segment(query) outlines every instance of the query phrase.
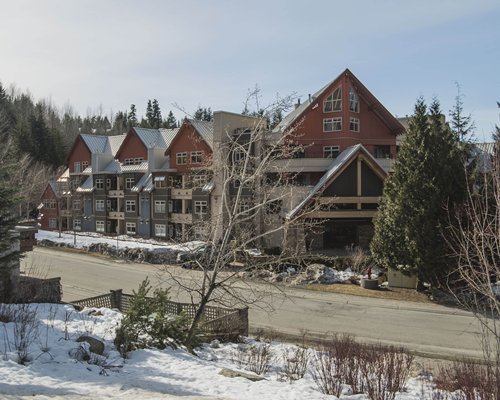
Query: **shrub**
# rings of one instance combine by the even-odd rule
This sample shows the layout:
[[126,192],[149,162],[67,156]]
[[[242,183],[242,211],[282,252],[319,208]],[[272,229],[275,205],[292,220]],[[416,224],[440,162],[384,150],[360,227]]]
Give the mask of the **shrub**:
[[466,360],[454,362],[450,365],[440,367],[434,380],[436,387],[434,394],[434,398],[438,398],[444,400],[495,400],[500,398],[500,365],[484,365]]
[[233,360],[240,368],[244,368],[259,375],[263,375],[269,371],[273,357],[273,353],[269,344],[267,343],[259,343],[251,345],[240,344],[238,347],[235,355],[233,355]]
[[173,315],[167,314],[167,305],[169,301],[168,290],[164,289],[156,289],[153,294],[153,297],[149,298],[147,296],[151,289],[148,279],[146,278],[141,284],[137,292],[134,291],[134,296],[131,301],[129,309],[123,318],[121,324],[116,330],[115,345],[122,355],[126,356],[128,352],[136,349],[153,347],[163,349],[169,347],[176,348],[185,343],[188,326],[188,319],[183,315]]
[[349,335],[336,336],[329,342],[324,344],[318,351],[313,364],[312,373],[313,378],[321,392],[330,395],[340,396],[343,384],[350,385],[354,393],[366,393],[371,400],[393,400],[397,392],[403,390],[408,378],[413,358],[407,351],[387,346],[358,344]]
[[283,350],[282,357],[282,361],[283,363],[278,372],[278,376],[280,380],[287,380],[291,383],[293,381],[298,380],[303,378],[307,369],[309,362],[309,352],[307,348],[301,347],[296,347],[295,349],[287,348]]

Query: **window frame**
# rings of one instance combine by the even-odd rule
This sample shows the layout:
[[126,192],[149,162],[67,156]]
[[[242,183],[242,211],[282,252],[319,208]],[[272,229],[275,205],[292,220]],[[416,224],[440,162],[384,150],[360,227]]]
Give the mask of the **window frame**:
[[154,203],[154,212],[157,214],[165,214],[166,212],[166,200],[155,200]]
[[[355,89],[350,88],[349,93],[349,110],[350,112],[359,113],[360,108],[359,97],[355,91],[353,90]],[[352,106],[355,105],[355,107]]]
[[57,227],[57,218],[49,218],[48,221],[48,227],[51,229],[56,229]]
[[[137,224],[134,222],[126,222],[125,225],[125,230],[127,235],[136,235],[137,233]],[[133,230],[131,229],[132,227],[133,229]]]
[[200,200],[195,200],[193,206],[194,213],[201,218],[204,218],[207,214],[208,216],[208,201]]
[[81,173],[81,163],[79,161],[75,161],[77,162],[74,162],[73,169],[74,169],[74,173],[79,173],[77,174]]
[[191,151],[190,154],[190,163],[193,164],[201,164],[203,161],[203,151]]
[[95,202],[95,211],[98,212],[103,212],[106,210],[105,205],[105,200],[103,199],[96,199]]
[[334,112],[338,112],[342,111],[342,88],[343,87],[339,86],[331,92],[329,96],[323,101],[323,112],[326,113]]
[[[340,146],[338,145],[330,145],[328,146],[323,146],[323,158],[329,159],[333,159],[337,158],[340,153]],[[336,151],[336,155],[334,157],[333,155]]]
[[[324,118],[323,121],[323,132],[326,133],[337,132],[342,131],[342,117],[333,117],[329,118]],[[331,130],[327,129],[327,124],[331,124]]]
[[73,219],[73,230],[77,231],[81,231],[82,227],[81,226],[81,219]]
[[125,189],[127,190],[131,190],[135,185],[135,178],[131,177],[127,177],[126,179],[125,177]]
[[[349,120],[349,130],[352,132],[360,133],[360,119],[355,117],[350,117]],[[354,130],[353,128],[354,126]]]
[[104,182],[105,182],[104,178],[96,178],[95,181],[95,188],[99,190],[105,189],[104,188]]
[[136,200],[125,200],[125,212],[130,213],[135,213],[137,208]]
[[188,152],[179,152],[177,153],[176,154],[176,164],[179,165],[187,165],[188,157]]
[[155,189],[166,189],[167,187],[167,181],[166,176],[162,175],[163,176],[155,176],[154,179],[154,185]]
[[160,237],[166,237],[167,235],[167,229],[166,224],[155,224],[155,236]]
[[95,231],[98,232],[105,232],[105,223],[104,221],[96,220],[95,223]]

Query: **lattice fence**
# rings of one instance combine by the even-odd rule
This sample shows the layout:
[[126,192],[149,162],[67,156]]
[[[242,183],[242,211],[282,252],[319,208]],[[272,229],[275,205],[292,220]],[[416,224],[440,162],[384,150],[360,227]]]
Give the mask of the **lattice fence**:
[[[239,335],[247,336],[249,323],[248,318],[248,308],[235,309],[207,306],[204,313],[203,322],[200,327],[201,332],[208,338],[219,338],[225,340],[235,340]],[[108,294],[101,295],[72,302],[73,305],[78,308],[91,307],[99,307],[114,308],[119,310],[124,313],[129,310],[133,295],[123,293],[121,289],[119,290],[113,290]],[[167,313],[173,315],[179,315],[182,313],[190,319],[194,318],[196,307],[189,303],[182,303],[169,301],[167,305]]]

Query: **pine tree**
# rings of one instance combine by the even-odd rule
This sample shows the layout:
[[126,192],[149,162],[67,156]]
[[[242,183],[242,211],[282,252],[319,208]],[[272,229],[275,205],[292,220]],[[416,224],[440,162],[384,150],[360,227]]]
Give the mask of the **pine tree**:
[[457,90],[457,95],[455,98],[455,103],[449,113],[451,119],[450,124],[452,131],[456,135],[456,140],[464,143],[470,140],[470,136],[472,135],[475,125],[470,114],[466,115],[464,114],[463,97],[460,85],[456,82]]
[[158,129],[161,125],[162,123],[162,119],[160,107],[158,102],[155,98],[152,103],[152,112],[151,127],[154,128]]
[[390,268],[417,273],[420,280],[435,283],[439,282],[449,270],[451,261],[445,240],[443,235],[448,224],[448,213],[463,200],[465,191],[464,169],[457,140],[453,133],[444,123],[438,101],[434,100],[429,109],[430,115],[426,116],[427,108],[422,98],[416,103],[414,116],[411,120],[404,142],[399,151],[393,174],[387,179],[378,212],[374,220],[375,234],[371,244],[371,251],[377,262]]
[[[153,109],[151,100],[148,100],[147,104],[146,113],[146,119],[148,127],[152,127],[153,125],[154,117],[153,113]],[[141,124],[142,126],[142,123]]]
[[172,111],[170,110],[166,119],[163,125],[165,128],[172,129],[177,127],[177,122],[175,117]]
[[213,117],[213,115],[212,111],[210,107],[203,107],[199,106],[197,110],[194,112],[193,117],[195,120],[204,121],[212,121]]
[[130,127],[134,127],[137,126],[138,122],[136,114],[136,108],[135,104],[131,104],[130,109],[130,111],[128,117],[129,125]]

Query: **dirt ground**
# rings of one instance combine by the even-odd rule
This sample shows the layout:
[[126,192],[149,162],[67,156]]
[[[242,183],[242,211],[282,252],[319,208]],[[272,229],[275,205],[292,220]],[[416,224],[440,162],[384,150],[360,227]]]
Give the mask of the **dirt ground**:
[[376,298],[385,299],[409,301],[423,303],[430,303],[432,302],[427,295],[412,289],[396,288],[385,288],[376,290],[364,289],[357,285],[348,283],[337,283],[335,284],[311,284],[306,286],[307,289],[326,292]]

